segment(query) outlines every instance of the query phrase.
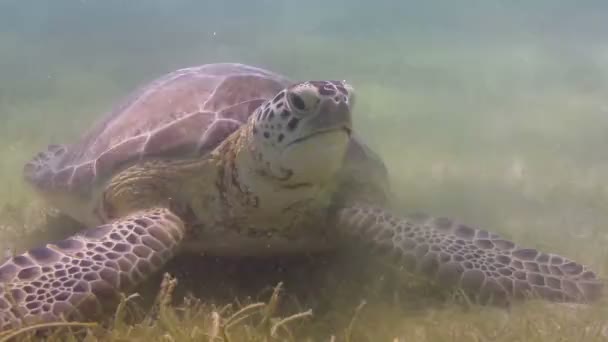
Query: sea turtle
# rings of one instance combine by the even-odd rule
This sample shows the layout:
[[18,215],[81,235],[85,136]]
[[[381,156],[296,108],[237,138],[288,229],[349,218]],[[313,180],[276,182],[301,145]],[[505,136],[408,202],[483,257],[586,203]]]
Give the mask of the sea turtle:
[[93,319],[115,304],[118,293],[130,291],[181,251],[196,251],[219,256],[232,255],[248,256],[314,252],[359,244],[388,264],[414,271],[443,286],[460,288],[480,303],[505,303],[532,295],[555,301],[591,302],[601,296],[603,282],[585,266],[557,255],[521,247],[497,235],[445,218],[397,216],[391,209],[387,170],[379,157],[352,132],[351,112],[354,104],[354,89],[344,81],[307,81],[295,83],[274,72],[243,64],[219,63],[181,69],[170,73],[137,90],[86,133],[80,141],[69,146],[51,145],[24,166],[24,178],[50,203],[89,228],[77,234],[11,257],[0,266],[0,329],[59,319]]

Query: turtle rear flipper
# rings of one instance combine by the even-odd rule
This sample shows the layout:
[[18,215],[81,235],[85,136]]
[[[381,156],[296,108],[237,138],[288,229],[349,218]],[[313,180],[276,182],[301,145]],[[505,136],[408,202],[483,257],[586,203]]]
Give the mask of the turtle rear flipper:
[[88,229],[64,240],[57,241],[12,257],[0,266],[0,331],[34,323],[58,321],[63,318],[88,319],[96,318],[108,310],[113,310],[118,302],[120,292],[129,291],[161,267],[173,256],[185,233],[183,222],[168,210],[160,208],[141,211],[112,223]]
[[365,243],[392,265],[410,270],[431,280],[441,287],[462,289],[473,302],[484,304],[508,305],[512,300],[533,297],[559,302],[579,302],[586,303],[598,300],[602,294],[604,283],[596,274],[585,266],[558,255],[541,252],[535,249],[523,248],[493,233],[473,228],[445,218],[420,217],[416,218],[404,218],[398,217],[379,208],[365,207],[344,208],[339,212],[338,225],[345,235]]
[[68,150],[66,146],[53,144],[48,146],[46,150],[39,153],[24,165],[24,177],[28,182],[39,185],[45,185],[42,183],[52,181],[52,175],[58,171],[60,165]]

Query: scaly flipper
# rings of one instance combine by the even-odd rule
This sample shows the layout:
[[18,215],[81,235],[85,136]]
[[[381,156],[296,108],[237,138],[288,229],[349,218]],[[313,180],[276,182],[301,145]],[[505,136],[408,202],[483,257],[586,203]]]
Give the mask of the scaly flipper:
[[8,259],[0,268],[0,331],[37,322],[59,321],[63,315],[65,318],[90,319],[116,304],[119,292],[130,290],[162,266],[172,257],[185,234],[184,226],[181,220],[167,209],[160,208],[141,211],[112,223],[88,229],[69,238],[34,249]]
[[473,228],[445,218],[406,218],[398,217],[382,209],[364,206],[356,206],[339,210],[338,225],[345,235],[368,244],[375,250],[386,256],[390,256],[391,265],[404,268],[427,277],[443,287],[461,288],[472,299],[480,303],[506,304],[515,299],[521,299],[530,295],[553,301],[590,302],[599,299],[602,292],[603,282],[597,278],[596,274],[585,266],[554,254],[543,253],[534,249],[522,248],[496,234]]

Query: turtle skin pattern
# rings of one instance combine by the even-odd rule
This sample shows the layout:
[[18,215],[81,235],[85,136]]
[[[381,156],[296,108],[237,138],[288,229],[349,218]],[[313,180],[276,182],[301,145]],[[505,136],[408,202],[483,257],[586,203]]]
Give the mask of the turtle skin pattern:
[[127,292],[161,267],[173,256],[185,233],[185,229],[181,220],[167,209],[157,208],[138,212],[109,224],[87,229],[80,233],[63,240],[30,250],[9,259],[0,268],[0,331],[31,324],[69,319],[95,319],[114,308],[121,292]]
[[494,233],[474,228],[448,218],[432,217],[421,214],[407,218],[399,217],[381,208],[370,206],[354,206],[340,211],[338,217],[338,225],[343,234],[372,248],[372,253],[388,256],[382,260],[390,260],[390,264],[424,276],[442,286],[461,289],[472,299],[478,303],[505,305],[515,300],[527,297],[535,297],[557,302],[593,302],[601,297],[604,283],[588,267],[558,255],[545,253],[531,248],[522,248]]

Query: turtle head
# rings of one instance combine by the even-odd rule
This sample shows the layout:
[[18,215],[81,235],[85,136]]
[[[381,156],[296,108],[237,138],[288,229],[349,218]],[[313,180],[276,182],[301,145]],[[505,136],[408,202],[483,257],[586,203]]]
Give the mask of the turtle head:
[[333,177],[341,168],[348,145],[352,128],[351,112],[354,101],[353,87],[342,81],[310,81],[295,84],[279,92],[276,96],[259,107],[251,117],[250,127],[251,131],[251,148],[257,169],[264,174],[288,184],[321,183]]

